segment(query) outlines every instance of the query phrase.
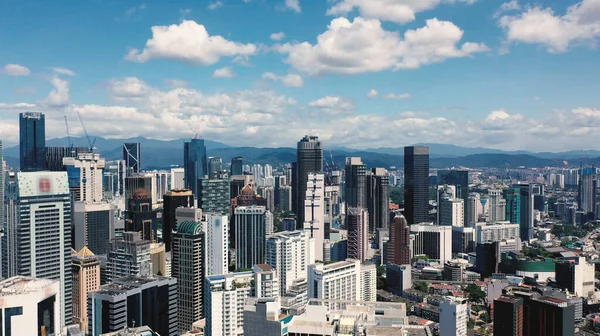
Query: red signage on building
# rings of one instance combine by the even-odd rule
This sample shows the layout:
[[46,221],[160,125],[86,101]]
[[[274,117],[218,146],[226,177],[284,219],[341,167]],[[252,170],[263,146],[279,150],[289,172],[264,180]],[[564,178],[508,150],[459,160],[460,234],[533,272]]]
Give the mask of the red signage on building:
[[51,183],[50,179],[46,177],[43,177],[39,179],[39,188],[40,192],[45,193],[50,193],[51,189]]

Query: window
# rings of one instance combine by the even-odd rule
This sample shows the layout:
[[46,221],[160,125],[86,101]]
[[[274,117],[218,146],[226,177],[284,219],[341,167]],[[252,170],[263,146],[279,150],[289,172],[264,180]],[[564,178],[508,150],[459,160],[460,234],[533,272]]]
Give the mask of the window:
[[12,316],[19,316],[23,314],[23,312],[22,307],[13,307],[9,308],[5,308],[5,326],[6,336],[11,336],[12,334]]

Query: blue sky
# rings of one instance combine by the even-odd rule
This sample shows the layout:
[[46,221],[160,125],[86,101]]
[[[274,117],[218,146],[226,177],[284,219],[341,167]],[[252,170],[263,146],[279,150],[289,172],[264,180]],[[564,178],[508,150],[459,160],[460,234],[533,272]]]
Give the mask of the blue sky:
[[81,134],[76,112],[80,113],[90,134],[114,138],[140,136],[161,139],[185,138],[197,132],[207,138],[234,145],[291,146],[304,134],[315,133],[329,144],[358,148],[397,147],[419,142],[429,142],[508,149],[549,150],[600,149],[595,137],[600,126],[600,54],[597,45],[600,34],[600,0],[491,1],[487,0],[261,0],[179,1],[54,1],[4,0],[0,6],[0,139],[11,145],[18,141],[18,111],[35,110],[47,113],[47,137],[59,137],[65,134],[63,115],[68,115],[73,135]]

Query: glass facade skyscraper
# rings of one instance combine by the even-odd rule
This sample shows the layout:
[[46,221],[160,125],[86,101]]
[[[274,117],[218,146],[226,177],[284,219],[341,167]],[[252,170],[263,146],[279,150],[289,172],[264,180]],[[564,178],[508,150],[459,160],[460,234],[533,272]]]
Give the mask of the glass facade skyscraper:
[[198,198],[198,179],[204,178],[208,173],[208,163],[206,146],[203,139],[191,139],[191,142],[184,142],[184,169],[185,171],[184,176],[186,189],[191,190],[195,197]]
[[323,152],[322,145],[317,136],[306,136],[297,143],[297,152],[296,171],[297,175],[292,180],[293,185],[294,201],[297,202],[295,209],[297,217],[297,228],[304,228],[305,215],[304,210],[305,209],[306,191],[309,173],[319,173],[323,172]]
[[39,112],[25,112],[20,114],[20,170],[26,172],[41,171],[46,170],[45,139],[45,115]]
[[464,216],[464,224],[470,224],[467,220],[468,209],[467,208],[469,204],[469,176],[467,170],[438,170],[437,175],[437,184],[442,185],[446,184],[448,185],[452,185],[456,187],[456,198],[463,199],[465,207]]
[[141,165],[141,147],[140,143],[125,143],[123,146],[123,159],[125,162],[127,172],[127,176],[131,176],[134,173],[139,173]]
[[242,175],[243,173],[243,158],[240,156],[236,157],[233,157],[231,160],[230,174],[231,176],[236,175]]
[[416,224],[429,221],[429,147],[423,146],[412,146],[404,148],[404,163],[405,185],[404,190],[405,212],[405,217],[409,225]]

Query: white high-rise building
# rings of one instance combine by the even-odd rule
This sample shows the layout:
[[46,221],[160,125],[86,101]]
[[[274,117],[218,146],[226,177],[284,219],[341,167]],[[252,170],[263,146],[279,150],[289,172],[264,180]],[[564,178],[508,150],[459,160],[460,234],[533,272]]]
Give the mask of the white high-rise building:
[[464,227],[464,199],[451,198],[442,196],[438,205],[439,225],[447,226],[451,226]]
[[442,265],[448,260],[452,259],[452,226],[440,226],[429,224],[415,224],[410,226],[410,230],[411,234],[414,234],[414,239],[412,239],[412,247],[413,255],[419,255],[423,254],[432,259],[438,259]]
[[251,272],[243,272],[206,276],[204,288],[204,299],[205,319],[206,323],[205,330],[205,336],[236,336],[243,335],[244,307],[246,298],[250,297],[252,289],[252,284],[255,275]]
[[376,293],[377,289],[377,279],[376,268],[377,268],[375,264],[362,264],[360,272],[361,272],[360,282],[361,294],[360,301],[368,301],[373,302],[377,301]]
[[467,334],[468,310],[467,299],[463,298],[458,298],[448,297],[440,303],[440,321],[439,325],[440,329],[440,336],[466,336]]
[[158,200],[163,200],[163,197],[167,192],[171,190],[170,185],[171,187],[171,172],[167,171],[153,171],[152,174],[154,174],[156,181],[156,193],[153,199]]
[[7,205],[4,233],[2,238],[3,276],[8,277],[20,275],[59,281],[60,291],[60,314],[63,319],[63,325],[72,321],[72,306],[71,302],[72,292],[71,227],[71,200],[67,172],[20,172],[15,174],[15,182],[10,184],[6,191]]
[[311,241],[308,232],[299,230],[297,231],[287,231],[273,234],[267,240],[265,257],[266,263],[275,269],[280,283],[280,295],[285,295],[287,291],[291,288],[297,279],[307,279],[307,269],[308,265],[314,263],[314,257],[311,261],[310,249]]
[[[79,153],[77,158],[67,157],[63,158],[63,164],[66,168],[71,182],[71,190],[75,196],[74,201],[99,202],[103,200],[103,170],[105,167],[105,160],[101,158],[99,153]],[[73,186],[72,180],[79,180],[77,186]]]
[[483,214],[483,207],[481,203],[480,193],[470,193],[468,200],[468,206],[466,207],[467,215],[467,221],[465,224],[465,226],[471,227],[478,222],[480,214]]
[[258,298],[276,298],[280,297],[280,288],[279,279],[276,272],[274,268],[266,264],[258,264],[253,266],[254,280],[253,291],[252,296]]
[[185,175],[185,169],[183,168],[172,168],[171,171],[171,184],[170,189],[173,190],[181,190],[185,189],[184,177]]
[[315,239],[315,260],[323,261],[323,251],[325,223],[324,176],[322,173],[309,173],[307,176],[306,197],[304,201],[304,216],[305,220],[304,225],[304,229],[310,233],[310,237]]
[[267,178],[272,177],[273,169],[271,165],[267,164],[264,167],[264,177]]
[[[376,278],[372,277],[372,266],[368,265],[361,265],[360,261],[351,259],[326,265],[319,263],[310,265],[308,269],[308,297],[311,298],[333,300],[361,301],[365,298],[372,298],[376,297]],[[365,267],[365,271],[363,274],[363,267]]]
[[498,242],[504,240],[519,239],[519,224],[512,224],[506,220],[502,222],[488,223],[478,223],[475,228],[476,229],[475,236],[476,243],[494,242]]
[[210,275],[223,274],[228,273],[229,233],[229,223],[228,216],[224,216],[215,214],[208,214],[207,217],[206,228],[205,271],[206,276]]
[[64,325],[62,311],[60,307],[62,300],[60,296],[60,284],[58,280],[39,279],[22,276],[16,276],[0,282],[0,290],[2,297],[2,304],[0,310],[2,317],[2,326],[0,331],[4,331],[3,335],[36,335],[40,334],[41,330],[45,330],[45,335],[63,335],[62,328]]
[[488,222],[504,221],[506,217],[506,200],[503,198],[501,190],[492,189],[488,191]]

